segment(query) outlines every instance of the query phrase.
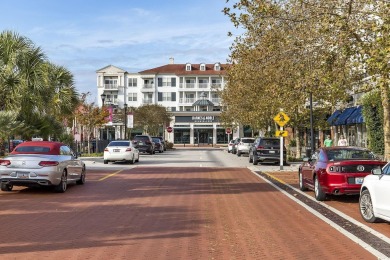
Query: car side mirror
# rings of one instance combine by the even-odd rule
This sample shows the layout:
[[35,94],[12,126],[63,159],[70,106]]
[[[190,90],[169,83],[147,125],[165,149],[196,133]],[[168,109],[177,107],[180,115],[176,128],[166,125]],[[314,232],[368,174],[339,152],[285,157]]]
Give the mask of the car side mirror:
[[371,172],[371,174],[376,175],[382,175],[382,169],[380,168],[375,168],[377,169],[372,169]]

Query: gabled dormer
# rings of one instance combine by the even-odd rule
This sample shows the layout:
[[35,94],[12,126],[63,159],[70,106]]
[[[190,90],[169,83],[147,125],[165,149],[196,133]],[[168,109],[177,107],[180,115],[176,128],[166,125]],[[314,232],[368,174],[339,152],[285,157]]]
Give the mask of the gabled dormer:
[[205,63],[201,63],[200,66],[200,71],[206,71],[206,64]]
[[218,62],[214,64],[214,70],[216,71],[220,71],[221,69],[220,63]]
[[188,71],[192,71],[192,67],[191,63],[186,63],[186,65],[185,70]]

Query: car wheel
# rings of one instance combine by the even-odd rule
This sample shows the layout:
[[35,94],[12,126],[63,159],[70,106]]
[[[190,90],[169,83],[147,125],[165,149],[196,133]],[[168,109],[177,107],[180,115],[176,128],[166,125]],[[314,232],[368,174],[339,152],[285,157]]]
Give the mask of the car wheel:
[[377,221],[377,219],[374,214],[372,200],[370,194],[368,190],[363,190],[359,199],[359,203],[360,213],[362,217],[366,222],[373,223]]
[[139,152],[137,157],[136,162],[139,162]]
[[258,165],[258,160],[257,156],[253,156],[253,160],[252,158],[253,162],[253,165]]
[[299,187],[301,191],[307,191],[307,189],[304,184],[303,180],[303,176],[300,170],[299,172]]
[[13,185],[5,183],[1,183],[1,190],[4,191],[12,191],[13,187]]
[[240,157],[241,156],[241,152],[239,151],[237,151],[237,156]]
[[76,181],[77,184],[82,185],[85,183],[86,179],[86,170],[84,166],[81,173],[80,179]]
[[230,150],[228,150],[228,153],[230,153]]
[[249,160],[249,163],[252,163],[253,161],[253,156],[252,158],[251,154],[250,152],[248,156]]
[[108,160],[104,160],[104,164],[108,164]]
[[55,192],[62,193],[64,193],[66,191],[67,187],[67,177],[66,170],[64,170],[61,176],[61,180],[59,184],[54,188]]
[[316,175],[315,179],[315,183],[314,188],[315,196],[316,200],[320,201],[324,201],[326,197],[326,195],[323,191],[318,179]]

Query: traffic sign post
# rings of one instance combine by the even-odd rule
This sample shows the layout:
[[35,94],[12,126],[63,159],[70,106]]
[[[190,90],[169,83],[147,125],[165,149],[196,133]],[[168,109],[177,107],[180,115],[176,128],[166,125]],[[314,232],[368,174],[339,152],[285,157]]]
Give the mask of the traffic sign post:
[[168,133],[171,133],[173,130],[173,128],[169,126],[166,128],[166,129]]
[[230,129],[229,127],[225,129],[225,132],[228,136],[228,144],[230,141],[230,135],[232,131],[231,128]]
[[283,159],[284,150],[283,152],[284,144],[283,140],[284,141],[283,137],[287,136],[288,134],[288,132],[283,130],[283,126],[287,124],[287,123],[290,119],[285,113],[281,111],[274,117],[274,121],[280,126],[280,131],[276,131],[276,136],[280,136],[280,170],[283,170]]

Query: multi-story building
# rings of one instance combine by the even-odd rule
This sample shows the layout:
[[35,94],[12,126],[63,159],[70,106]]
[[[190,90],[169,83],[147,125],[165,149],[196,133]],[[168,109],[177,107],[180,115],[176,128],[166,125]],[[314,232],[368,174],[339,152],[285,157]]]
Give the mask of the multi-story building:
[[[112,65],[107,66],[97,71],[97,78],[98,96],[105,96],[104,101],[99,99],[99,105],[109,105],[114,108],[137,107],[147,104],[158,104],[164,106],[173,116],[170,126],[173,131],[169,134],[166,130],[162,133],[166,139],[174,143],[201,144],[209,144],[228,143],[228,138],[225,129],[219,122],[219,116],[221,112],[221,101],[218,92],[224,88],[226,68],[228,64],[215,63],[209,64],[202,63],[198,64],[175,64],[172,57],[169,64],[135,73],[130,73]],[[123,137],[124,123],[113,120],[106,125],[103,139],[115,139]]]

